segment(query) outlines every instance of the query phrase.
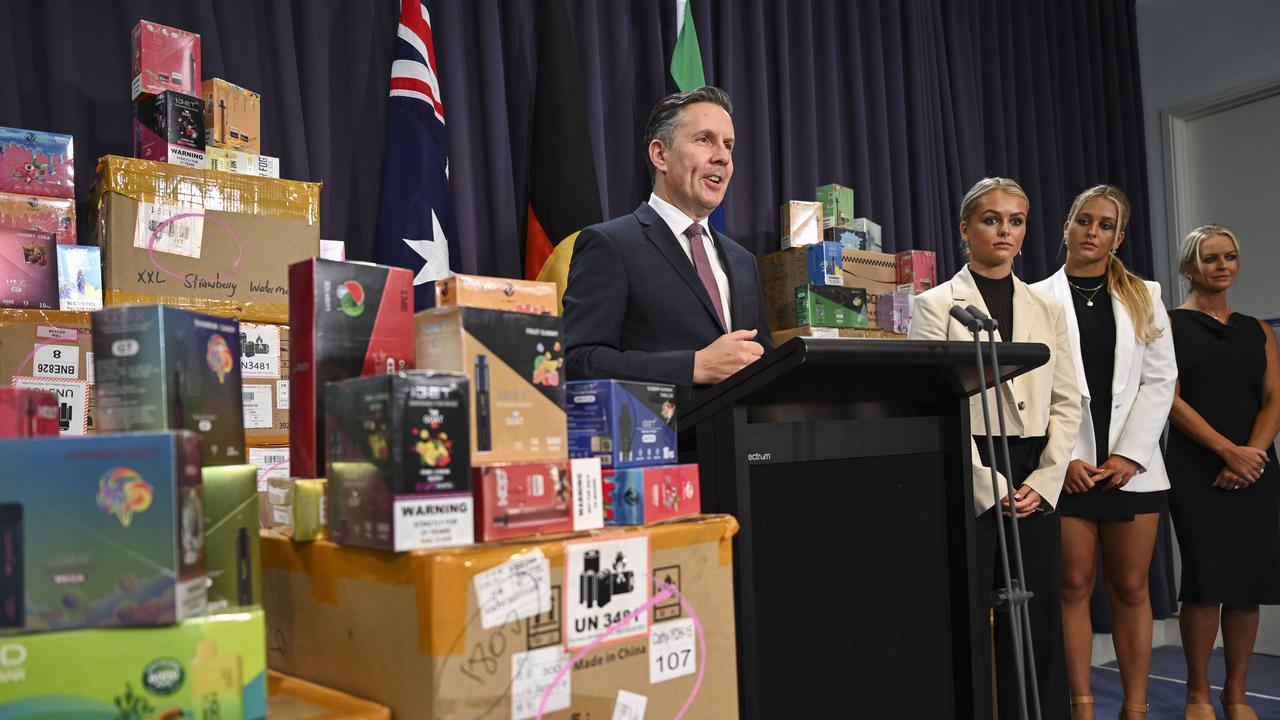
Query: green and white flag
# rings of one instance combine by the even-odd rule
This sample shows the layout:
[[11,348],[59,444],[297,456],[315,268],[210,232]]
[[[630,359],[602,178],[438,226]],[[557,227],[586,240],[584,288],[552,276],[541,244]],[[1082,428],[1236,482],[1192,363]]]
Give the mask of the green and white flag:
[[671,61],[670,72],[680,92],[685,92],[706,85],[697,33],[689,0],[676,0],[677,18],[677,37]]

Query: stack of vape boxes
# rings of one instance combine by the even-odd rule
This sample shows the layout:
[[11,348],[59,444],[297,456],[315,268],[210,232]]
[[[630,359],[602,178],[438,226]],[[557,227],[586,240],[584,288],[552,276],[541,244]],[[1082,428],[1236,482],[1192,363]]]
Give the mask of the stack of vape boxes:
[[200,35],[141,19],[132,30],[132,99],[134,103],[133,139],[134,157],[200,168],[204,167],[205,143],[204,105],[200,97],[201,44]]

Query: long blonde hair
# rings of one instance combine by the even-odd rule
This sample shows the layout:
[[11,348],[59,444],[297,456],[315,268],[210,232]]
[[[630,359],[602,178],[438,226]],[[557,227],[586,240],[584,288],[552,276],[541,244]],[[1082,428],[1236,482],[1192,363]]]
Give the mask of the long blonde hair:
[[[1029,199],[1024,189],[1015,180],[999,177],[984,177],[972,186],[962,198],[959,213],[959,221],[965,224],[975,211],[978,201],[987,194],[996,190],[1001,190],[1011,195],[1022,199],[1029,204]],[[962,238],[960,243],[962,252],[966,258],[970,257],[970,249],[968,243]]]
[[[1179,271],[1194,288],[1194,277],[1199,277],[1203,277],[1204,271],[1199,251],[1203,241],[1216,236],[1223,236],[1228,238],[1232,243],[1238,259],[1241,254],[1239,242],[1235,233],[1224,225],[1208,224],[1197,228],[1187,235],[1182,242],[1180,249]],[[1195,271],[1195,276],[1190,272],[1193,267]]]
[[[1111,291],[1123,305],[1133,322],[1137,338],[1144,343],[1150,343],[1164,333],[1155,323],[1150,291],[1140,277],[1129,271],[1115,253],[1115,245],[1107,261],[1107,278]],[[1114,186],[1104,184],[1092,187],[1079,194],[1073,202],[1066,221],[1071,224],[1088,201],[1100,197],[1112,202],[1117,207],[1117,242],[1123,237],[1131,214],[1131,205],[1124,193]]]

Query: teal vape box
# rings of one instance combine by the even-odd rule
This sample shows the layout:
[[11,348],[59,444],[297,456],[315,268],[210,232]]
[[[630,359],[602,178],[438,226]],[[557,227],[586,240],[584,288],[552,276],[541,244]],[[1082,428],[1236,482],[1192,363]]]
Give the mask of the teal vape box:
[[830,327],[841,328],[869,328],[870,324],[866,293],[865,289],[837,286],[815,285],[798,286],[795,291],[796,322],[798,326]]

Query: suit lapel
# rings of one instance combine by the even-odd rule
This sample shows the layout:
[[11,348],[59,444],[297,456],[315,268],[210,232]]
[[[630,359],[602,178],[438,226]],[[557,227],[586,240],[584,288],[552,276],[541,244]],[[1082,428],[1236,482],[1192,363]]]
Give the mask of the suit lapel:
[[[982,298],[967,263],[955,277],[961,282],[952,282],[953,293],[953,302],[966,306],[971,303],[989,315],[989,309]],[[1021,422],[1023,411],[1019,409],[1017,399],[1020,395],[1020,389],[1017,384],[1019,379],[1025,377],[1025,375],[1000,385],[1004,395],[1003,402],[1009,412],[1019,417]],[[1019,315],[1026,316],[1029,311],[1019,307],[1019,280],[1014,276],[1014,327],[1012,331],[1016,339],[1024,323],[1019,323]],[[995,336],[998,343],[1003,339],[1002,330],[997,329]],[[984,340],[983,358],[987,358],[987,347]],[[967,330],[964,334],[964,339],[969,339]],[[1024,295],[1027,291],[1024,285],[1022,291]],[[1028,299],[1024,297],[1024,303]]]
[[1085,397],[1089,396],[1087,380],[1084,374],[1079,327],[1064,266],[1050,278],[1051,297],[1059,302],[1063,309],[1071,342],[1073,357],[1073,362],[1081,395]]
[[710,298],[693,265],[666,223],[648,203],[642,203],[634,214],[643,227],[644,234],[672,266],[699,300],[715,322],[720,326],[720,321]]
[[728,282],[729,296],[730,323],[734,327],[726,328],[726,332],[738,329],[745,329],[744,321],[745,315],[740,302],[743,298],[745,293],[740,291],[743,278],[742,274],[747,269],[735,267],[732,258],[727,253],[726,237],[712,228],[711,232],[715,242],[715,247]]
[[1112,306],[1115,319],[1115,352],[1113,368],[1112,397],[1118,396],[1125,390],[1130,374],[1130,366],[1134,359],[1136,333],[1132,319],[1121,301],[1113,293],[1112,298]]

